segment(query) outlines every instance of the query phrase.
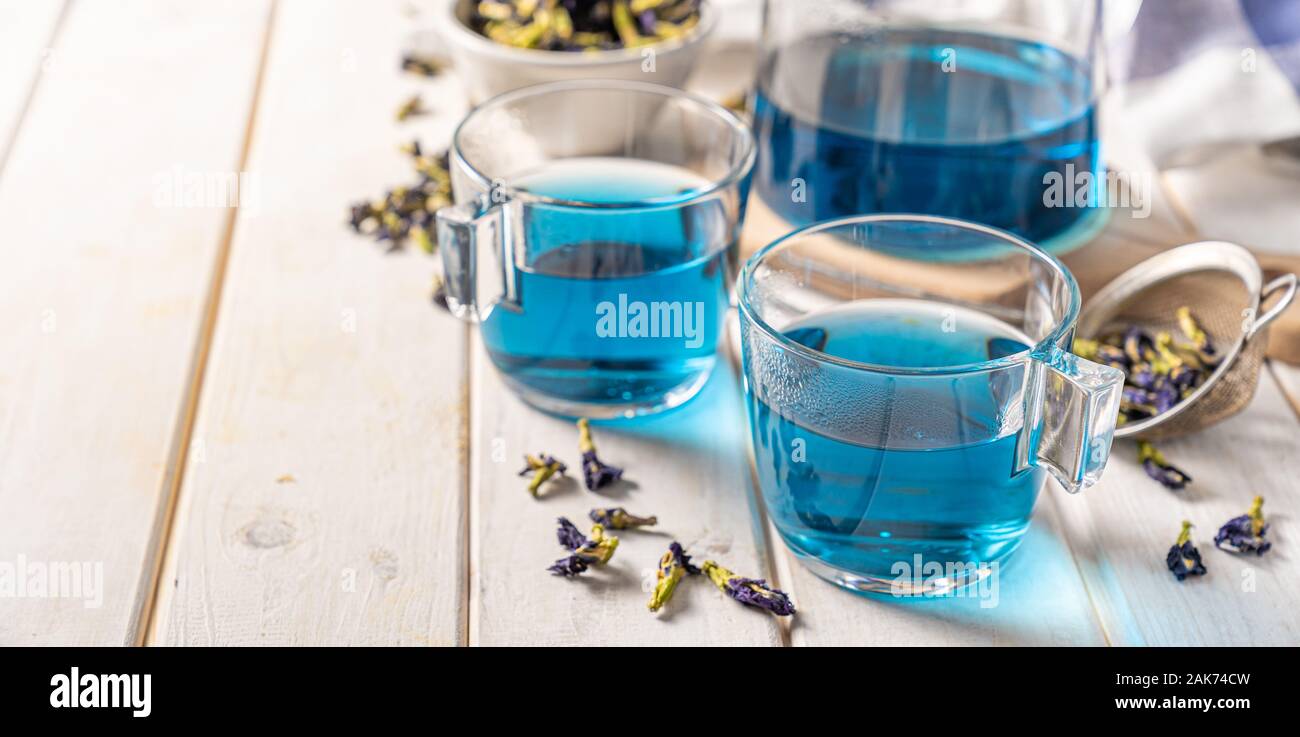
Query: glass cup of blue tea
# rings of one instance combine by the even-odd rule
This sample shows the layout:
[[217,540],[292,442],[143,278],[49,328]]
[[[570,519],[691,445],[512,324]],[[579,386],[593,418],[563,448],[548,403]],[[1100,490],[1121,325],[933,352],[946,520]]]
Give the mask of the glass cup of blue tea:
[[1102,0],[1008,0],[996,3],[979,0],[933,3],[906,0],[821,0],[812,14],[807,0],[767,0],[753,122],[759,145],[753,224],[772,222],[771,235],[819,221],[857,214],[910,212],[974,220],[1009,231],[1056,253],[1081,245],[1104,224],[1106,210],[1100,197],[1104,175],[1098,140],[1097,106],[1103,79]]
[[[1124,377],[1118,370],[1085,361],[1070,353],[1081,298],[1073,277],[1054,257],[1015,235],[974,223],[926,215],[868,215],[829,221],[796,231],[757,252],[739,273],[738,296],[747,405],[759,484],[767,513],[789,548],[815,573],[848,589],[911,596],[951,591],[996,572],[1027,530],[1036,499],[1049,474],[1072,493],[1096,482],[1108,458]],[[928,260],[920,252],[959,253],[976,249],[989,259],[977,265]]]
[[455,204],[436,215],[448,305],[455,314],[478,323],[487,353],[509,386],[531,405],[556,414],[597,418],[633,417],[682,405],[698,392],[712,371],[737,265],[737,242],[755,151],[752,134],[742,121],[720,106],[680,90],[643,83],[592,80],[546,84],[502,94],[471,111],[454,134],[450,162]]

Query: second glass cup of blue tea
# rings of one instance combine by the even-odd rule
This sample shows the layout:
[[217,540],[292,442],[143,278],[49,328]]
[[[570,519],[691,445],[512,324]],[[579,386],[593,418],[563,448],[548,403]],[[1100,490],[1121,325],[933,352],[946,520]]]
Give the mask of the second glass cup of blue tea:
[[[765,508],[787,546],[815,573],[849,589],[905,596],[950,592],[995,574],[1026,533],[1038,494],[1050,474],[1072,493],[1096,482],[1108,458],[1124,379],[1121,371],[1082,360],[1070,352],[1081,301],[1074,278],[1055,258],[1022,239],[983,225],[939,217],[878,215],[840,219],[799,230],[756,253],[741,272],[737,286],[747,403],[758,480]],[[982,269],[923,258],[914,254],[975,248],[997,255],[997,266]]]
[[[791,228],[860,213],[922,213],[966,219],[1005,229],[1056,253],[1081,245],[1104,223],[1106,209],[1099,207],[1103,170],[1099,151],[1097,103],[1103,77],[1102,0],[971,0],[937,3],[908,0],[819,0],[817,13],[810,13],[808,0],[767,0],[753,122],[760,148],[755,184],[761,205]],[[983,258],[984,254],[946,252],[932,255],[962,260]]]
[[737,241],[756,148],[748,126],[722,107],[683,91],[644,83],[591,80],[553,83],[505,93],[472,110],[453,135],[450,165],[455,204],[436,215],[448,304],[454,314],[479,324],[487,353],[509,386],[531,405],[552,413],[597,419],[639,416],[679,406],[699,392],[713,368],[737,263]]

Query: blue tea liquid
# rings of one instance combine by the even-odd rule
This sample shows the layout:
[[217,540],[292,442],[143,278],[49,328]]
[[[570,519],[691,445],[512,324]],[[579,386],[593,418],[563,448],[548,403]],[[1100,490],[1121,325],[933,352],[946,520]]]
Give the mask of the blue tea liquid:
[[736,253],[730,224],[717,201],[692,201],[710,182],[683,168],[635,159],[580,158],[547,163],[540,171],[511,179],[516,188],[558,199],[588,203],[653,202],[654,206],[586,208],[529,205],[521,224],[529,249],[513,275],[518,304],[499,304],[482,323],[481,332],[490,357],[509,383],[534,403],[552,411],[596,417],[630,416],[681,404],[698,390],[715,364],[715,351],[726,309]]
[[[1023,374],[1015,369],[996,373],[932,378],[883,377],[869,386],[880,391],[876,414],[865,422],[851,416],[820,418],[817,429],[803,425],[749,391],[748,400],[759,482],[772,520],[786,543],[818,572],[857,589],[878,590],[897,575],[895,562],[913,567],[918,553],[924,563],[980,566],[1000,561],[1014,550],[1026,528],[1045,475],[1040,469],[1014,472],[1014,452],[1021,426],[1018,393]],[[789,338],[837,357],[891,367],[938,367],[977,363],[1025,350],[1027,340],[1015,329],[981,313],[923,300],[859,300],[804,318],[785,329]],[[826,427],[867,428],[848,437],[827,435]]]
[[[808,38],[779,50],[765,61],[756,102],[755,127],[760,146],[754,186],[765,204],[795,225],[855,214],[888,212],[945,215],[994,225],[1041,244],[1081,224],[1073,233],[1085,231],[1101,212],[1094,207],[1049,206],[1044,202],[1045,175],[1058,173],[1079,204],[1077,180],[1096,184],[1101,165],[1090,65],[1055,48],[1039,43],[979,33],[925,30],[888,30],[869,35],[837,35]],[[796,201],[792,180],[803,180],[805,202]]]

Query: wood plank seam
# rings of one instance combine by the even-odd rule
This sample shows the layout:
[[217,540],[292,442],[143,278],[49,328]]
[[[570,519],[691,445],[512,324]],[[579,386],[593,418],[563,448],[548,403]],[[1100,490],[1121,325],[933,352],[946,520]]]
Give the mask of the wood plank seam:
[[[4,145],[0,149],[0,176],[2,176],[20,133],[40,81],[43,77],[43,65],[37,67],[29,83],[16,120]],[[69,12],[73,0],[66,0],[63,4],[50,32],[46,45],[46,49],[54,49]]]
[[[181,410],[177,417],[163,481],[163,498],[157,508],[151,544],[148,549],[139,590],[145,593],[138,600],[138,610],[133,617],[132,631],[128,633],[129,641],[136,646],[144,646],[157,628],[158,599],[161,586],[160,578],[165,558],[175,530],[175,513],[193,436],[193,431],[220,305],[237,219],[243,203],[236,203],[226,214],[201,317],[201,324],[193,350]],[[277,5],[276,0],[271,0],[267,13],[249,110],[235,172],[246,171],[265,76]]]
[[464,476],[466,487],[466,502],[463,514],[465,521],[463,548],[466,554],[465,570],[465,637],[464,642],[466,646],[473,646],[482,628],[477,616],[478,607],[476,603],[475,584],[477,574],[475,562],[480,559],[477,549],[480,537],[474,534],[474,523],[479,518],[478,495],[473,492],[481,482],[482,472],[473,455],[473,434],[483,427],[482,402],[474,401],[477,371],[490,370],[493,368],[479,365],[474,344],[477,337],[472,334],[472,325],[466,347],[466,374],[465,385],[469,398],[466,414],[469,431],[466,438],[467,472]]
[[[762,500],[752,444],[747,438],[745,442],[747,496],[754,520],[752,526],[756,542],[762,552],[767,579],[774,587],[790,593],[797,606],[798,602],[791,587],[793,582],[788,573],[788,553],[783,544],[774,534],[774,529],[767,516]],[[744,385],[743,367],[738,343],[735,339],[737,333],[729,330],[723,348],[727,354],[727,368],[735,373],[740,387]],[[793,647],[791,618],[782,617],[778,620],[781,647]],[[734,308],[728,320],[734,322],[740,319],[738,312]]]
[[462,476],[462,504],[460,518],[462,541],[460,548],[461,556],[459,567],[463,574],[462,597],[457,645],[464,648],[470,646],[471,628],[472,594],[473,589],[471,565],[473,559],[472,555],[473,515],[472,511],[474,480],[477,470],[473,463],[472,450],[474,422],[472,402],[474,377],[473,370],[472,332],[473,325],[462,324],[466,350],[463,359],[463,375],[461,405],[461,428],[458,461],[466,471]]
[[[1067,529],[1062,524],[1060,537],[1068,552],[1082,586],[1094,619],[1107,647],[1114,647],[1114,641],[1107,626],[1106,620],[1102,615],[1094,594],[1084,570],[1080,564],[1078,555],[1071,540]],[[1063,512],[1058,505],[1056,494],[1039,493],[1047,498],[1047,503],[1053,505],[1058,520],[1063,519]]]

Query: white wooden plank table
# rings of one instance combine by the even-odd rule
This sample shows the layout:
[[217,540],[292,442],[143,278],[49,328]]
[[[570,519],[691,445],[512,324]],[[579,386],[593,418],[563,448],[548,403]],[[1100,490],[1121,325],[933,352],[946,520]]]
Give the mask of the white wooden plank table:
[[[1047,488],[1026,542],[1000,575],[993,607],[973,598],[903,602],[851,596],[816,578],[792,560],[756,504],[737,369],[725,356],[699,398],[678,411],[633,424],[596,427],[601,456],[627,469],[628,482],[597,495],[564,481],[532,500],[517,475],[522,453],[544,451],[577,460],[573,424],[529,410],[501,384],[473,331],[428,303],[436,260],[413,252],[390,254],[343,226],[347,206],[410,177],[398,145],[418,136],[429,150],[444,147],[466,104],[453,71],[428,81],[398,71],[399,54],[418,25],[401,2],[271,0],[204,6],[141,0],[125,3],[0,3],[0,77],[0,204],[0,221],[9,224],[0,273],[0,561],[101,561],[105,578],[102,607],[67,599],[0,597],[0,643],[566,645],[1300,644],[1300,556],[1292,551],[1300,500],[1300,370],[1274,362],[1248,410],[1215,428],[1164,447],[1197,481],[1180,495],[1147,480],[1128,445],[1119,445],[1101,484],[1075,498]],[[766,577],[791,593],[801,611],[783,622],[726,600],[705,581],[687,581],[659,616],[644,609],[658,557],[673,539],[746,575]],[[625,533],[612,565],[573,582],[548,576],[557,515],[584,524],[587,509],[615,505],[660,517],[658,530]],[[247,172],[240,207],[159,207],[155,176],[175,169],[203,174]],[[1278,548],[1263,559],[1235,558],[1212,550],[1213,530],[1264,493]],[[1178,585],[1162,559],[1184,517],[1192,520],[1212,575]],[[1152,250],[1197,228],[1163,209],[1147,223],[1126,224],[1111,252]],[[399,125],[392,109],[418,90],[434,112]],[[55,196],[82,181],[94,189],[71,215]],[[717,70],[701,79],[708,95],[731,92]]]
[[[14,565],[90,564],[102,570],[102,591],[91,592],[100,605],[88,609],[79,598],[0,598],[0,641],[19,643],[120,644],[138,641],[149,607],[158,552],[165,540],[176,471],[187,447],[182,434],[192,380],[205,350],[204,316],[231,210],[209,207],[157,206],[174,193],[169,174],[176,168],[199,175],[238,171],[268,5],[254,1],[220,7],[149,2],[76,3],[56,25],[62,4],[40,2],[18,13],[7,3],[0,41],[15,40],[14,61],[0,68],[0,131],[14,131],[0,180],[0,216],[6,224],[0,263],[0,559]],[[41,70],[31,93],[23,87]]]

